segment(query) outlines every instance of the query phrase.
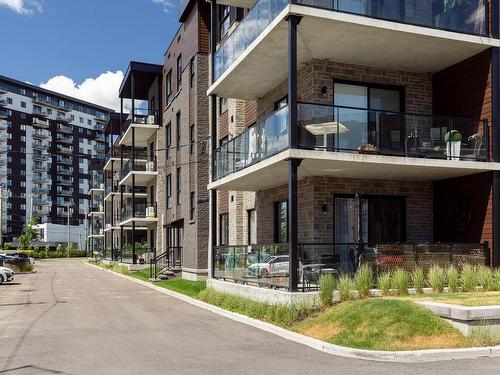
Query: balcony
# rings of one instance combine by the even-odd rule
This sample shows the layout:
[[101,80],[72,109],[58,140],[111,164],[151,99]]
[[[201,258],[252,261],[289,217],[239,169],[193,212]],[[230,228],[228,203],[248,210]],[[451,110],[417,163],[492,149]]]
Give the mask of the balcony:
[[57,188],[57,195],[68,196],[73,196],[74,192],[73,188],[66,188],[66,189],[59,186]]
[[156,178],[157,174],[157,167],[156,156],[152,159],[128,159],[124,165],[120,173],[121,178],[120,185],[131,185],[134,181],[135,185],[143,186],[151,181]]
[[61,164],[72,165],[73,163],[73,161],[71,157],[61,156],[63,155],[57,155],[56,159],[56,163]]
[[11,122],[3,119],[0,119],[0,128],[1,130],[5,130],[11,126]]
[[48,187],[44,186],[34,186],[32,189],[32,193],[35,194],[48,194],[49,192],[49,191]]
[[104,213],[104,207],[102,202],[93,202],[91,207],[90,208],[90,213]]
[[98,123],[94,125],[94,130],[98,132],[104,132],[105,130],[105,126],[104,124],[100,124]]
[[96,122],[106,123],[108,121],[108,117],[104,114],[96,114],[95,117]]
[[32,148],[35,150],[41,150],[43,151],[48,150],[49,146],[49,143],[45,141],[42,141],[38,139],[34,139],[32,143]]
[[56,182],[60,185],[67,185],[72,186],[74,182],[73,178],[71,177],[68,178],[68,177],[57,176]]
[[0,145],[0,153],[4,153],[8,152],[8,150],[7,145]]
[[50,137],[50,132],[49,132],[45,130],[38,129],[34,129],[32,134],[33,138],[40,139],[46,139]]
[[73,144],[74,140],[73,136],[71,135],[57,134],[56,139],[57,142],[62,143],[69,144]]
[[9,118],[10,115],[9,111],[5,110],[0,110],[0,119],[5,119]]
[[48,112],[42,109],[37,109],[39,108],[34,107],[32,113],[33,116],[35,117],[44,119],[48,117]]
[[66,154],[73,154],[73,147],[71,146],[64,146],[60,144],[57,144],[56,147],[56,152]]
[[[69,198],[63,198],[57,197],[55,203],[55,205],[62,206],[74,206],[74,200]],[[68,211],[65,211],[65,215],[67,212]]]
[[71,116],[61,115],[63,114],[57,114],[56,117],[56,121],[67,123],[71,122],[73,120],[69,117]]
[[222,43],[214,55],[214,81],[208,93],[232,98],[253,99],[261,97],[287,77],[287,18],[291,13],[302,17],[298,30],[300,36],[297,42],[298,66],[315,59],[327,59],[346,63],[407,71],[434,73],[477,54],[493,46],[499,46],[499,41],[488,38],[487,8],[483,1],[476,1],[459,8],[444,10],[443,1],[425,0],[421,1],[407,0],[398,1],[376,0],[372,1],[358,0],[318,1],[298,0],[298,4],[290,4],[285,0],[259,0],[235,29]]
[[132,225],[132,222],[137,222],[145,224],[157,222],[157,207],[156,202],[129,202],[122,208],[120,226],[128,226]]
[[142,146],[146,147],[150,138],[154,135],[159,127],[157,113],[158,112],[146,109],[135,109],[135,115],[130,114],[127,118],[124,124],[124,133],[119,142],[119,145],[132,146],[132,140],[134,140],[134,146],[138,147]]
[[33,103],[51,107],[57,109],[65,111],[71,111],[71,107],[63,101],[54,99],[50,97],[45,96],[34,93],[32,99]]
[[34,173],[32,178],[32,182],[35,184],[43,184],[48,182],[49,180],[48,176],[44,173]]
[[8,105],[9,104],[7,99],[2,97],[0,97],[0,107],[4,107]]
[[57,166],[56,170],[57,174],[70,175],[70,176],[74,174],[74,169],[71,167],[67,167]]
[[105,142],[106,140],[104,134],[100,132],[95,132],[94,136],[94,140],[95,140],[99,142]]
[[33,118],[32,125],[33,127],[37,128],[41,128],[45,129],[49,128],[49,124],[48,120],[46,120],[38,118]]
[[32,168],[33,172],[38,172],[43,173],[47,171],[47,165],[44,163],[37,161],[35,161]]
[[74,134],[73,133],[73,127],[68,125],[61,124],[57,124],[56,131],[62,133]]
[[46,206],[51,204],[51,202],[49,200],[40,198],[41,197],[34,197],[32,203],[35,206]]
[[320,175],[332,175],[339,177],[378,179],[382,172],[386,178],[409,180],[420,179],[435,180],[463,176],[490,170],[500,170],[498,163],[491,163],[487,147],[489,138],[487,121],[380,111],[305,103],[298,103],[298,149],[288,149],[288,107],[282,108],[220,147],[215,152],[214,159],[217,181],[211,184],[211,188],[217,187],[232,190],[260,190],[286,183],[288,170],[286,160],[290,158],[303,159],[301,166],[301,177]]
[[35,151],[32,156],[33,160],[36,161],[48,161],[49,159],[49,155],[45,154],[43,154],[39,151]]

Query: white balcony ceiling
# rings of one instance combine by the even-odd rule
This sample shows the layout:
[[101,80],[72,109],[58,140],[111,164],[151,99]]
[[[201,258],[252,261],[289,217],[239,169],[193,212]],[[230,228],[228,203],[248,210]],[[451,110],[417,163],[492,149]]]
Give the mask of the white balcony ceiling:
[[434,73],[477,54],[493,46],[500,46],[500,41],[492,39],[403,24],[303,6],[288,6],[277,18],[245,51],[208,91],[226,97],[246,99],[253,99],[261,97],[278,84],[287,78],[287,42],[288,24],[284,19],[290,11],[303,16],[298,28],[298,66],[316,59],[328,59],[332,61],[390,69],[424,73]]
[[500,163],[430,159],[349,153],[302,150],[286,150],[281,153],[254,165],[209,184],[209,189],[215,189],[225,191],[260,191],[288,183],[288,158],[294,158],[303,159],[299,169],[299,178],[318,176],[327,176],[343,178],[351,178],[371,180],[434,181],[470,175],[495,170],[500,171]]
[[256,0],[221,0],[217,1],[217,4],[232,6],[243,8],[250,8],[255,4]]
[[135,131],[134,137],[135,143],[135,147],[142,147],[140,146],[146,147],[150,138],[155,134],[159,127],[158,125],[131,124],[127,129],[125,133],[119,141],[119,145],[132,146],[132,132]]

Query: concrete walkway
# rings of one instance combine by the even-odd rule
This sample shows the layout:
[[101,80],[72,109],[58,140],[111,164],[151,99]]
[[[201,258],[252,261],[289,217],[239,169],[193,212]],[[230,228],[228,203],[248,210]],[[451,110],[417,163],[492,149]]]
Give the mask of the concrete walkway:
[[203,310],[112,274],[83,265],[78,260],[40,262],[36,274],[18,276],[16,285],[0,285],[0,374],[238,374],[392,374],[499,374],[500,359],[488,359],[417,364],[394,364],[338,358],[283,339]]

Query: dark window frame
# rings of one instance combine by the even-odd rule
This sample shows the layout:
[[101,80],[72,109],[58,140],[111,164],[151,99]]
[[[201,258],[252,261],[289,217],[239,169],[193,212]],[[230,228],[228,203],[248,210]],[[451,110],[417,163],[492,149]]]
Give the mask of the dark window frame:
[[219,245],[222,246],[228,246],[229,244],[229,215],[226,211],[226,213],[223,213],[219,214]]
[[182,54],[179,54],[176,61],[176,71],[177,91],[180,91],[182,84],[182,70],[183,72],[182,65]]
[[195,57],[193,56],[190,61],[189,68],[190,84],[190,88],[192,88],[194,87],[195,77]]
[[[225,97],[219,97],[219,115],[222,115],[228,111],[228,99]],[[224,109],[223,111],[223,107],[222,103],[225,102]]]
[[166,202],[167,208],[172,208],[172,200],[171,202],[172,194],[172,176],[170,172],[166,177],[166,196],[167,200]]
[[193,191],[191,192],[190,193],[190,220],[192,223],[195,219],[196,202],[195,201],[195,192]]
[[193,155],[195,151],[195,126],[193,123],[190,127],[190,147],[189,145],[190,154]]
[[[253,244],[252,241],[253,232],[252,229],[252,214],[255,214],[255,209],[248,209],[247,212],[247,244]],[[256,229],[255,227],[254,230]]]
[[181,111],[179,110],[176,114],[176,149],[179,150],[181,145]]
[[181,169],[179,166],[176,170],[176,201],[177,205],[180,205],[181,203]]
[[167,72],[165,80],[166,96],[166,100],[167,106],[170,104],[173,98],[172,81],[172,70],[170,69],[168,73]]
[[166,158],[169,159],[170,159],[171,155],[172,137],[172,129],[170,121],[166,126],[165,128],[166,136]]

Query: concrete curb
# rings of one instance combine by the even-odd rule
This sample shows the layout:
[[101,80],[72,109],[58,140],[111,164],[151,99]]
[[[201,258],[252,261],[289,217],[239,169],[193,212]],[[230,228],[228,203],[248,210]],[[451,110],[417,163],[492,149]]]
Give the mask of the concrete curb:
[[237,313],[232,312],[167,289],[157,286],[148,282],[125,275],[114,272],[89,263],[84,263],[90,266],[101,270],[110,272],[114,274],[190,304],[233,320],[251,326],[294,342],[323,352],[342,357],[376,361],[391,362],[413,363],[418,362],[429,362],[483,358],[490,357],[500,357],[500,346],[456,349],[440,349],[405,351],[378,351],[349,348],[324,342],[301,334],[296,333],[274,325]]

